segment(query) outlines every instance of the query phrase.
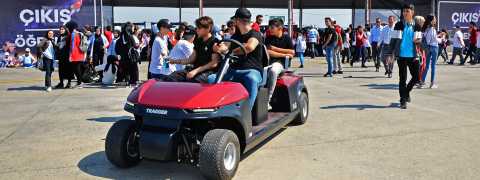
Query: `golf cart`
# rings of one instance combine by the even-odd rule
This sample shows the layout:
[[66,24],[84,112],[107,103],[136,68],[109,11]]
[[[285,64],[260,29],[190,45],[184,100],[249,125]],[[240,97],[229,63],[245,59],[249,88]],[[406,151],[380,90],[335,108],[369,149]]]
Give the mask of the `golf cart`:
[[[268,91],[266,87],[269,56],[264,45],[264,65],[263,78],[253,110],[251,111],[248,105],[248,93],[242,84],[234,82],[222,82],[222,78],[228,70],[231,62],[238,59],[231,50],[222,57],[222,64],[214,84],[167,82],[162,82],[155,80],[149,80],[132,90],[123,109],[135,115],[133,120],[120,120],[114,123],[108,132],[105,144],[105,150],[108,160],[117,167],[124,168],[136,166],[143,158],[164,161],[176,161],[197,166],[207,179],[231,179],[235,174],[242,154],[253,148],[267,138],[288,124],[302,125],[306,122],[308,115],[308,93],[302,77],[287,71],[278,78],[276,88],[270,104],[273,108],[268,111]],[[244,55],[246,51],[239,41],[229,40],[223,40],[229,44],[233,44],[241,48]]]

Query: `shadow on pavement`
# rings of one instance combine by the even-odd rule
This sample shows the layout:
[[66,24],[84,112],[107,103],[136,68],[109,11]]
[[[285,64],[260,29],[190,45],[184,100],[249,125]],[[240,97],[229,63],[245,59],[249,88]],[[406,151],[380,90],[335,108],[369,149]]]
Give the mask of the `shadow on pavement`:
[[131,119],[134,117],[128,116],[117,116],[113,117],[106,117],[92,118],[86,119],[89,121],[106,122],[115,122],[119,120],[126,119]]
[[383,76],[346,76],[343,78],[350,79],[377,79],[379,78],[384,79],[387,77]]
[[355,109],[359,110],[372,109],[380,109],[393,108],[397,108],[399,107],[399,103],[391,103],[390,105],[386,106],[373,105],[365,104],[361,104],[343,105],[337,105],[320,107],[320,109]]
[[368,89],[372,89],[389,90],[397,90],[399,89],[398,84],[370,84],[366,85],[360,85],[362,86],[370,88]]
[[7,91],[45,91],[45,87],[41,86],[26,86],[24,87],[16,87],[8,88]]
[[204,179],[198,169],[195,168],[189,165],[182,165],[175,162],[163,162],[147,160],[143,160],[141,163],[134,167],[125,169],[118,168],[112,165],[107,159],[104,151],[100,151],[91,154],[85,157],[78,162],[77,167],[83,172],[93,176],[101,178],[116,179],[160,179],[189,180],[195,179],[196,180],[202,180]]
[[264,140],[256,146],[250,150],[242,154],[240,162],[246,159],[252,154],[254,153],[269,142],[280,134],[288,128],[285,127],[283,128],[282,128]]

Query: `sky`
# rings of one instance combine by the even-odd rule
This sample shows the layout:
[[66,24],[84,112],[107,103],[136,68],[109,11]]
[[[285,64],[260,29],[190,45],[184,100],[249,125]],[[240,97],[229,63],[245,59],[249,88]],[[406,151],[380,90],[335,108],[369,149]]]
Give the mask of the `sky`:
[[[179,13],[177,8],[142,7],[115,7],[114,12],[114,19],[115,23],[121,23],[129,21],[137,23],[144,22],[156,22],[160,19],[166,18],[173,22],[177,22],[179,17]],[[342,27],[346,27],[352,23],[352,9],[303,9],[303,26],[307,26],[314,25],[318,27],[325,27],[324,18],[328,16],[334,18]],[[213,18],[215,24],[219,26],[226,23],[233,14],[234,16],[235,8],[204,8],[204,14]],[[288,9],[275,9],[253,8],[249,8],[253,17],[259,14],[264,15],[264,23],[268,23],[269,16],[284,16],[286,20],[285,23],[289,22],[287,17]],[[198,8],[182,8],[182,20],[191,23],[198,17]],[[372,20],[376,17],[381,17],[386,20],[386,16],[396,14],[390,10],[376,10],[372,12]],[[363,24],[364,10],[356,10],[356,24],[360,23]],[[298,24],[299,16],[299,10],[294,8],[294,17],[293,23]]]

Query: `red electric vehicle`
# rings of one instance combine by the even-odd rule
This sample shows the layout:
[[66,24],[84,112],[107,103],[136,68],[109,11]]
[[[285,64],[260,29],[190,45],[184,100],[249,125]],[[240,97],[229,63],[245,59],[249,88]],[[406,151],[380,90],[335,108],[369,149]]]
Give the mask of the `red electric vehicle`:
[[[269,112],[268,107],[268,91],[266,87],[269,58],[264,45],[264,64],[263,81],[258,93],[253,111],[248,107],[248,93],[242,84],[234,82],[221,82],[222,78],[228,70],[231,62],[237,60],[231,50],[222,58],[223,64],[217,75],[216,83],[210,84],[170,82],[161,82],[157,80],[150,80],[132,90],[123,109],[135,115],[133,120],[121,120],[114,123],[108,132],[105,144],[105,150],[108,160],[117,167],[126,168],[137,165],[143,158],[165,161],[176,161],[180,163],[187,163],[198,167],[204,176],[209,179],[231,179],[235,174],[242,154],[250,150],[283,127],[289,124],[301,125],[305,123],[308,117],[309,109],[308,92],[302,77],[288,71],[279,76],[274,94],[270,103],[272,108]],[[242,49],[245,55],[245,49],[240,42],[232,40],[224,41],[228,44],[234,44]]]

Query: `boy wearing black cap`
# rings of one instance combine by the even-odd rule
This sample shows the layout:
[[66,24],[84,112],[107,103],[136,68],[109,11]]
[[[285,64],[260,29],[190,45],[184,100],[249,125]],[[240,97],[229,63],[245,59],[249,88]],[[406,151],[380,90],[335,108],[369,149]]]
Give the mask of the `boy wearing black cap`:
[[[262,62],[263,56],[261,43],[263,43],[263,37],[260,33],[252,29],[251,24],[251,14],[249,10],[245,8],[236,9],[234,20],[238,31],[230,38],[238,41],[243,44],[246,50],[246,55],[240,57],[240,60],[231,64],[231,67],[224,77],[223,80],[235,81],[243,84],[243,85],[249,93],[249,104],[250,110],[252,110],[258,92],[259,84],[261,83],[262,79],[261,73],[263,68]],[[216,47],[219,52],[225,53],[229,49],[223,44]],[[235,54],[243,55],[243,53],[239,47],[233,50]],[[216,79],[216,75],[213,75],[208,78],[211,83]]]
[[[194,50],[192,54],[186,59],[182,60],[173,60],[169,63],[174,64],[193,64],[193,68],[190,70],[177,71],[173,73],[169,76],[163,80],[167,81],[208,83],[208,76],[216,72],[219,56],[214,50],[214,45],[219,41],[212,34],[213,24],[213,20],[207,16],[198,18],[195,22],[196,26],[196,35],[198,36],[194,41]],[[184,36],[187,34],[186,32]]]
[[165,58],[168,54],[168,39],[167,35],[170,30],[171,26],[168,20],[166,19],[162,19],[157,23],[157,27],[159,31],[156,36],[153,43],[151,53],[151,59],[149,67],[149,71],[152,78],[158,78],[160,79],[170,74],[170,73],[174,71],[172,70],[167,66],[168,64],[165,60]]

